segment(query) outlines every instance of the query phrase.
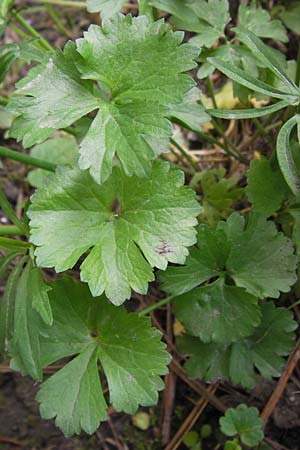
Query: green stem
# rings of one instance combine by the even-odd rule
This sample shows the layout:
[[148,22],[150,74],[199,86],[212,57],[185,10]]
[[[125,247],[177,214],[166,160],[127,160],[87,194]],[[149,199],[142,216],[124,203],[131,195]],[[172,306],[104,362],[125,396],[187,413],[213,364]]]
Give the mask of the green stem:
[[0,204],[1,208],[7,217],[15,226],[22,234],[26,234],[25,227],[23,223],[17,216],[15,212],[7,198],[3,191],[4,190],[0,190]]
[[47,4],[45,7],[46,10],[54,22],[59,32],[67,37],[70,37],[70,35],[68,31],[65,27],[56,11],[54,10],[50,4]]
[[154,20],[154,16],[153,9],[148,3],[149,0],[138,0],[139,8],[139,15],[146,15],[150,22],[153,22]]
[[295,81],[296,85],[300,87],[300,43],[298,49],[297,61],[297,65]]
[[206,85],[208,93],[212,100],[213,105],[215,109],[218,109],[218,106],[216,100],[212,83],[211,78],[208,76],[206,79]]
[[78,8],[82,8],[86,9],[87,5],[86,2],[82,1],[62,0],[30,0],[34,3],[43,3],[55,5],[73,7]]
[[45,50],[50,51],[52,52],[53,50],[52,46],[28,23],[16,10],[12,10],[12,15],[15,19],[26,31],[30,36],[34,37],[39,38],[40,42]]
[[56,168],[56,165],[47,161],[32,157],[26,154],[21,153],[17,151],[11,150],[7,148],[3,147],[0,146],[0,157],[3,157],[12,159],[28,165],[34,166],[43,169],[50,171],[55,172]]
[[295,302],[286,309],[290,310],[294,308],[294,307],[300,304],[300,300],[299,300]]
[[24,231],[23,233],[17,226],[13,225],[1,225],[0,228],[0,236],[11,235],[24,235]]
[[178,295],[172,295],[142,310],[139,314],[140,317],[148,314],[156,309],[161,307],[173,300]]
[[198,165],[193,159],[186,151],[175,139],[171,138],[170,141],[181,153],[196,171],[200,170],[199,169]]

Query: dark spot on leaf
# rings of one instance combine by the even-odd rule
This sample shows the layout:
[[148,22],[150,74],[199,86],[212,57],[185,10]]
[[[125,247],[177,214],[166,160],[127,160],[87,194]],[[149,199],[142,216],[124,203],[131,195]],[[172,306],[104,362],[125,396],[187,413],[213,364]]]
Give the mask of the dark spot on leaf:
[[173,252],[172,251],[172,250],[169,243],[165,240],[161,240],[156,250],[157,253],[162,256],[165,256]]

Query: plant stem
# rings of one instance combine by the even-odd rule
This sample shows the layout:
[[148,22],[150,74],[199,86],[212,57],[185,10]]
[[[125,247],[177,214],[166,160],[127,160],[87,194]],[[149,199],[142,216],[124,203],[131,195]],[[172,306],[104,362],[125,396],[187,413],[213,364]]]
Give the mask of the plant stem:
[[172,295],[142,310],[139,314],[140,317],[148,314],[158,308],[168,303],[174,299],[178,295]]
[[52,19],[57,27],[57,28],[59,32],[67,37],[70,37],[70,33],[68,31],[65,27],[60,18],[58,14],[52,7],[49,3],[45,7],[45,8],[49,15]]
[[0,228],[0,236],[11,235],[24,235],[24,234],[17,226],[13,225],[1,225]]
[[52,46],[28,23],[16,10],[12,10],[12,15],[19,24],[28,32],[30,36],[34,37],[39,38],[41,44],[45,50],[50,51],[52,52],[53,50]]
[[172,138],[170,140],[171,144],[173,144],[181,153],[191,165],[197,172],[199,169],[198,165],[193,159],[186,151],[177,141]]
[[300,300],[297,300],[297,301],[290,305],[287,309],[290,310],[292,309],[296,306],[300,304]]
[[0,191],[0,205],[7,218],[14,224],[17,230],[22,233],[26,235],[26,231],[24,223],[18,218],[15,212],[7,198],[2,189]]
[[50,171],[54,172],[56,168],[56,165],[47,161],[32,157],[26,154],[21,153],[17,151],[11,150],[7,148],[0,146],[0,157],[2,157],[9,158],[22,163],[33,166]]
[[148,1],[150,0],[138,0],[139,8],[139,15],[146,15],[150,22],[153,22],[154,20],[153,8],[148,4]]
[[62,6],[66,6],[78,8],[83,8],[85,9],[87,5],[86,2],[82,1],[62,0],[30,0],[34,3],[44,3],[49,4]]

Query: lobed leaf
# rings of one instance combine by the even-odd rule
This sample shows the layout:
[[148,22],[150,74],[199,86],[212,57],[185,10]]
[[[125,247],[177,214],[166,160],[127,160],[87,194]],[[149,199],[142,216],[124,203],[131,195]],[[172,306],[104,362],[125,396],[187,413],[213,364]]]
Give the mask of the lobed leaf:
[[81,279],[89,283],[92,294],[96,296],[104,292],[114,304],[119,305],[130,297],[131,289],[143,294],[147,292],[148,282],[153,280],[152,267],[166,269],[168,262],[183,264],[188,253],[187,247],[195,242],[195,234],[196,217],[200,210],[193,191],[184,186],[183,173],[170,167],[167,163],[155,161],[149,178],[126,177],[120,168],[115,167],[111,176],[101,187],[95,183],[87,172],[69,168],[59,168],[55,176],[51,177],[48,185],[38,190],[34,195],[28,213],[30,218],[31,240],[37,247],[35,251],[39,267],[55,267],[57,273],[72,268],[82,254],[91,249],[81,266]]

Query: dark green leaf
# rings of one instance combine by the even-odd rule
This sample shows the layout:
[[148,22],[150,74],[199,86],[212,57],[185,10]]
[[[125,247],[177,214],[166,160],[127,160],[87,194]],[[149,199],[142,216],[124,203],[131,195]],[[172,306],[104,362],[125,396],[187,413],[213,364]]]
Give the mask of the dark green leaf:
[[259,412],[257,408],[252,407],[248,407],[244,404],[240,404],[237,408],[228,408],[224,416],[220,418],[219,422],[220,424],[221,430],[225,435],[230,436],[234,436],[238,435],[240,438],[242,443],[248,446],[254,447],[262,440],[264,436],[263,429],[263,421],[259,416]]

